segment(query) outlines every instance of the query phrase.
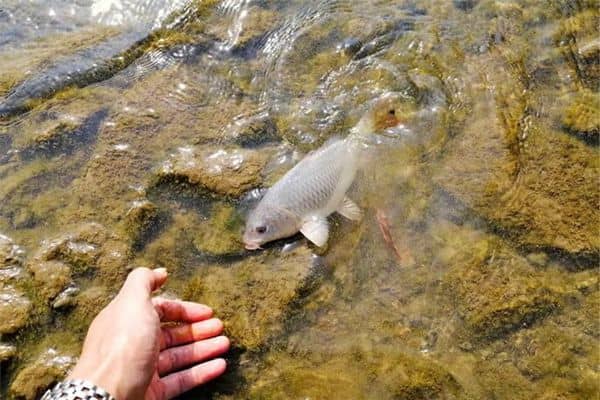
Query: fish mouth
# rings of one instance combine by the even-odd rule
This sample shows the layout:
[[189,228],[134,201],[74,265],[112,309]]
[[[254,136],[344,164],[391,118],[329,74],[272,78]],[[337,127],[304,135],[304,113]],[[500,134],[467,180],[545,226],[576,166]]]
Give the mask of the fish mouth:
[[260,244],[255,242],[246,242],[245,245],[245,249],[249,250],[253,250],[262,249],[260,246]]

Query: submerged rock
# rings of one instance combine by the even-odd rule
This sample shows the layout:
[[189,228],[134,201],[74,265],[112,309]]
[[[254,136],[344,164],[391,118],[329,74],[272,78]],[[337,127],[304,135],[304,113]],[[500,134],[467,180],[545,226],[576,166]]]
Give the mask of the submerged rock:
[[0,334],[13,333],[17,331],[21,328],[27,325],[32,307],[31,301],[20,291],[11,286],[0,286]]
[[573,133],[584,139],[594,140],[598,142],[600,134],[600,95],[589,90],[584,89],[576,94],[564,111],[561,121],[564,127]]
[[4,282],[8,282],[18,280],[22,280],[25,276],[22,266],[24,258],[25,252],[21,247],[14,243],[12,239],[7,236],[0,234],[0,285]]
[[125,230],[127,235],[132,241],[135,248],[141,247],[152,235],[160,223],[162,217],[158,207],[153,203],[145,199],[143,200],[137,200],[132,203],[130,208],[127,212],[124,219],[125,223]]
[[449,225],[445,227],[441,226],[437,232],[438,238],[446,242],[448,253],[442,248],[440,261],[448,263],[449,269],[443,281],[455,302],[459,314],[464,320],[466,329],[475,339],[485,341],[494,340],[514,331],[525,328],[540,320],[559,309],[563,302],[564,293],[552,281],[553,275],[548,276],[542,271],[537,271],[527,263],[526,259],[512,252],[496,239],[478,232]]
[[18,150],[21,157],[26,160],[31,159],[37,156],[54,156],[62,154],[70,154],[78,148],[92,143],[95,139],[98,133],[101,124],[108,114],[108,109],[102,109],[93,113],[84,119],[78,121],[77,117],[54,121],[44,130],[35,132],[31,137],[22,137],[14,144],[18,146],[22,143],[22,147]]
[[36,100],[47,98],[70,86],[82,87],[95,82],[101,81],[111,76],[117,71],[122,69],[140,55],[139,49],[127,52],[128,48],[144,37],[138,32],[128,32],[110,38],[105,42],[58,61],[54,61],[52,65],[35,76],[22,82],[15,86],[0,105],[0,117],[6,117],[29,109]]
[[52,308],[59,309],[73,306],[77,304],[77,296],[80,292],[80,289],[74,286],[70,286],[58,294],[52,304]]
[[21,247],[14,243],[14,242],[10,237],[0,234],[0,268],[5,268],[16,265],[20,265],[23,260],[25,252]]
[[57,350],[50,348],[30,364],[19,371],[10,386],[10,394],[17,399],[34,400],[39,398],[49,387],[63,379],[77,360],[73,357],[68,355],[60,354]]
[[238,254],[244,252],[243,245],[241,238],[241,233],[244,223],[241,217],[232,206],[215,205],[208,221],[201,223],[198,227],[198,231],[193,240],[194,245],[197,250],[204,254],[219,256],[234,254]]
[[[480,88],[474,90],[473,97],[478,99],[462,130],[447,147],[441,163],[441,168],[433,179],[441,188],[489,222],[492,227],[501,230],[521,247],[528,249],[550,249],[563,254],[568,254],[575,260],[583,259],[583,267],[597,264],[593,261],[600,252],[600,240],[596,223],[600,218],[600,198],[594,177],[600,173],[600,164],[594,150],[581,141],[554,129],[525,109],[531,100],[523,96],[518,82],[511,76],[504,76],[505,81],[496,75],[496,93],[487,93]],[[471,67],[488,68],[482,63]]]
[[157,173],[157,183],[183,181],[192,185],[196,185],[205,190],[220,195],[238,197],[251,188],[258,186],[261,178],[260,174],[267,161],[267,154],[263,151],[239,149],[207,148],[181,147],[164,163]]
[[298,300],[303,289],[308,286],[315,272],[313,265],[316,260],[307,247],[302,246],[294,250],[283,254],[268,252],[236,262],[226,268],[218,265],[211,265],[202,269],[195,277],[191,278],[183,291],[185,299],[209,304],[217,311],[217,316],[224,321],[226,332],[235,345],[256,352],[272,337],[284,329],[286,317],[294,302]]
[[456,379],[440,365],[426,358],[403,353],[397,348],[388,348],[372,352],[356,350],[341,354],[308,353],[299,358],[276,352],[267,354],[265,363],[267,367],[252,385],[250,391],[253,398],[350,398],[354,399],[369,398],[402,400],[467,399]]
[[0,343],[0,363],[4,362],[11,359],[12,358],[16,355],[17,351],[17,350],[16,346],[4,343]]
[[71,282],[71,271],[68,265],[62,262],[54,260],[39,262],[34,261],[27,266],[28,270],[32,273],[35,284],[37,288],[36,293],[38,295],[46,301],[53,299]]
[[[44,263],[51,261],[66,264],[75,277],[91,272],[96,273],[102,278],[110,282],[120,282],[126,274],[126,266],[130,253],[129,247],[125,241],[99,224],[91,222],[82,224],[71,232],[52,240],[46,240],[30,262],[32,271],[40,274],[40,280],[43,276]],[[68,283],[66,277],[67,273],[64,268],[59,268],[57,263],[50,264],[55,271],[61,270],[61,280],[64,284],[59,289],[56,285],[52,290],[55,295]]]
[[[69,331],[84,335],[92,321],[96,316],[112,299],[115,293],[110,291],[106,286],[92,286],[79,292],[69,299],[67,303],[59,306],[69,306],[73,304],[76,306],[70,312],[68,316],[68,321]],[[118,286],[114,288],[119,289]]]
[[278,139],[276,123],[267,111],[260,113],[248,116],[239,116],[230,124],[224,130],[224,136],[228,139],[243,147],[255,147]]

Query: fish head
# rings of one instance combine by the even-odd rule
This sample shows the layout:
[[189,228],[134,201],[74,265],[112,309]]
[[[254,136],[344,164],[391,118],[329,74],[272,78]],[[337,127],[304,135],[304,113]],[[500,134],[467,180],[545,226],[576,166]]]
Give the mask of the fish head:
[[250,213],[246,223],[245,230],[243,236],[243,241],[246,249],[251,250],[259,249],[262,244],[275,240],[290,236],[298,232],[298,227],[299,219],[289,211],[276,207],[259,204],[257,208]]
[[374,132],[380,132],[392,127],[396,126],[400,123],[398,105],[398,100],[391,96],[379,99],[373,106],[370,112],[371,112],[374,123]]
[[402,100],[401,96],[395,93],[388,93],[368,103],[368,109],[356,126],[357,131],[364,134],[377,133],[382,132],[389,128],[395,127],[401,123],[400,114],[401,114]]

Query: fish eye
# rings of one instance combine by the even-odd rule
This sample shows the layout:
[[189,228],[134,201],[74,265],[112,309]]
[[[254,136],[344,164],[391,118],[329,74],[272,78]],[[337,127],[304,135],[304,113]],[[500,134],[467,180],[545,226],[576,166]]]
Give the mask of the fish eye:
[[394,109],[390,109],[388,112],[389,115],[395,116],[395,111]]
[[256,232],[260,234],[264,234],[267,230],[267,227],[265,226],[260,226],[256,228]]

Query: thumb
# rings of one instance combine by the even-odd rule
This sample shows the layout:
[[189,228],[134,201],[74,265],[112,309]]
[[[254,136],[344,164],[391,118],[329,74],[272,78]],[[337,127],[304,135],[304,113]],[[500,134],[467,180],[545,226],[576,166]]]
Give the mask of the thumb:
[[150,296],[154,290],[156,290],[163,285],[167,278],[167,270],[164,268],[150,269],[142,267],[139,267],[130,272],[120,293],[130,293],[139,296],[144,294],[145,295]]

